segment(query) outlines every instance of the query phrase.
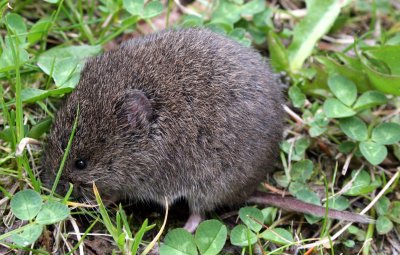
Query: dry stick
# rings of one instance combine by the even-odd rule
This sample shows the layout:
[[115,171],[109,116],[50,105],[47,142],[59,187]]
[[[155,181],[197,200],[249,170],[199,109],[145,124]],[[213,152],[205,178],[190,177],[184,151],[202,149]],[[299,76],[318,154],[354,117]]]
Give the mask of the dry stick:
[[264,188],[266,188],[268,190],[283,196],[287,193],[286,192],[279,189],[265,182],[263,182],[262,186],[263,184]]
[[52,249],[52,253],[50,254],[56,254],[58,250],[61,246],[60,245],[62,233],[61,235],[60,231],[61,225],[65,222],[59,222],[55,228],[54,235],[54,240]]
[[[321,245],[323,245],[335,240],[346,230],[353,224],[351,223],[350,223],[346,225],[340,230],[330,238],[325,237],[325,238],[321,240],[311,244],[304,245],[299,247],[299,249],[307,249]],[[379,199],[393,183],[398,177],[400,173],[400,168],[399,166],[396,173],[389,181],[373,200],[368,204],[368,206],[361,211],[360,215],[364,215],[365,213],[371,209],[371,208]]]
[[346,160],[344,165],[342,169],[342,175],[346,175],[346,173],[348,169],[350,163],[353,156],[353,152],[351,152],[346,158]]
[[25,148],[28,144],[41,145],[41,141],[40,143],[38,140],[31,138],[26,137],[22,139],[21,139],[20,143],[17,146],[17,148],[15,154],[17,157],[21,156]]
[[279,12],[275,15],[276,17],[276,19],[282,20],[286,20],[293,19],[293,17],[298,18],[304,17],[307,13],[307,10],[305,9],[300,9],[296,10],[290,10],[286,12]]
[[71,252],[72,248],[68,241],[61,232],[62,232],[62,229],[65,229],[64,222],[60,222],[58,225],[57,231],[56,234],[56,238],[55,243],[56,247],[53,247],[52,255],[53,254],[57,254],[58,249],[61,249],[60,242],[61,242],[61,238],[64,242],[64,243],[68,250],[68,252]]
[[81,237],[80,231],[75,219],[72,217],[70,217],[70,221],[72,225],[75,232],[76,237],[79,244],[80,241],[79,250],[80,255],[84,255],[84,251],[83,248],[84,242],[80,242],[81,241],[82,235]]
[[283,107],[283,108],[287,114],[291,117],[299,124],[304,124],[304,120],[297,114],[288,107],[286,105],[282,105]]

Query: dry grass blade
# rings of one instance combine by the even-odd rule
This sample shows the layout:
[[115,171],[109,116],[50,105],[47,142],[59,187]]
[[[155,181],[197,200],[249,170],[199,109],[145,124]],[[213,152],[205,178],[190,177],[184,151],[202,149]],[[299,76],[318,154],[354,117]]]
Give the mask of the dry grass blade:
[[70,216],[70,221],[73,228],[75,232],[76,237],[78,242],[80,242],[79,248],[79,251],[80,255],[84,255],[84,248],[83,250],[84,243],[79,241],[81,241],[82,235],[81,237],[80,231],[75,219],[71,217]]
[[156,244],[157,240],[158,241],[162,234],[166,225],[167,220],[168,216],[169,207],[167,198],[165,198],[165,215],[163,223],[160,229],[160,230],[155,237],[141,254],[141,255],[145,255],[149,253],[153,248]]

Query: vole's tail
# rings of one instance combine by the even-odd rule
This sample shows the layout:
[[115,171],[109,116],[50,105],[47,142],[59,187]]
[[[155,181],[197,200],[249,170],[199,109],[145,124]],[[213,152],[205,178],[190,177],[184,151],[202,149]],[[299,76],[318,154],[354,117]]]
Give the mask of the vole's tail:
[[[280,195],[268,193],[257,192],[247,201],[252,203],[268,205],[274,206],[285,210],[304,213],[313,215],[321,217],[325,217],[326,213],[326,209],[325,207],[312,204],[304,202],[292,197],[287,196],[283,197]],[[372,223],[375,221],[373,219],[367,216],[345,211],[340,211],[332,209],[329,209],[327,214],[328,218],[362,223]]]

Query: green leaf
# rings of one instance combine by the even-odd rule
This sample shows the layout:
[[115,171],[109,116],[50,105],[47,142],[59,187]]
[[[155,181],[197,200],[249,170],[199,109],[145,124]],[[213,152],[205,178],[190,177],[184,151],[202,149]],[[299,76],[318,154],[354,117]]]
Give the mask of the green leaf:
[[303,137],[299,139],[295,142],[294,150],[296,154],[297,155],[301,157],[299,158],[303,158],[306,150],[310,145],[310,142],[308,138],[304,137]]
[[334,98],[329,98],[324,102],[323,109],[327,117],[332,118],[341,118],[353,116],[357,113],[351,109],[338,100]]
[[229,34],[233,29],[233,25],[229,23],[225,22],[216,22],[212,21],[211,23],[206,24],[206,27],[213,31],[213,32],[225,35]]
[[315,57],[317,61],[323,64],[325,68],[328,73],[336,73],[347,78],[351,80],[356,84],[357,88],[361,93],[370,89],[371,89],[366,73],[363,73],[361,62],[357,59],[353,59],[345,55],[341,57],[343,54],[337,53],[338,57],[345,63],[341,64],[335,60],[329,57],[321,56],[317,56]]
[[400,160],[400,145],[398,144],[394,144],[393,147],[393,153],[395,157],[399,160]]
[[355,241],[351,240],[346,240],[342,243],[347,247],[350,248],[354,248],[355,246]]
[[357,94],[357,89],[355,84],[350,80],[343,76],[342,76],[335,74],[334,75],[330,75],[328,79],[328,85],[333,94],[338,98],[341,102],[350,107],[354,102],[356,100]]
[[[342,211],[346,209],[350,206],[350,203],[348,199],[342,196],[338,196],[340,197],[329,198],[328,201],[328,206],[329,208],[337,210]],[[325,203],[323,206],[325,207]]]
[[194,238],[190,233],[185,230],[181,228],[171,230],[164,239],[164,243],[160,247],[160,255],[196,255],[198,254]]
[[274,33],[272,29],[268,32],[268,38],[267,36],[269,50],[270,54],[270,61],[271,65],[276,72],[285,71],[289,70],[289,65],[287,51],[286,49],[280,40],[279,36]]
[[310,124],[309,135],[312,137],[317,137],[324,133],[327,129],[327,127],[322,127],[313,122],[313,123]]
[[219,23],[219,22],[232,24],[237,22],[240,18],[241,13],[241,9],[239,5],[236,4],[229,1],[219,1],[217,4],[217,8],[213,11],[212,16],[212,22],[216,22]]
[[378,91],[367,91],[359,97],[353,107],[354,109],[358,111],[363,110],[374,107],[380,105],[386,104],[387,100],[386,96],[382,93]]
[[15,39],[6,38],[5,42],[6,40],[5,46],[2,53],[0,57],[0,72],[3,72],[15,69],[15,63],[13,53],[13,47],[19,54],[19,61],[18,61],[20,66],[22,65],[29,60],[29,56],[27,51],[24,48],[22,44],[18,44],[18,48]]
[[[355,178],[352,184],[350,189],[345,193],[345,195],[356,196],[368,194],[377,188],[382,184],[380,182],[377,178],[375,181],[371,182],[371,178],[369,174],[369,173],[364,170],[363,170],[359,172],[359,173]],[[352,171],[352,178],[354,178],[356,171]]]
[[[343,61],[343,65],[346,67],[350,67],[351,69],[349,70],[353,71],[356,70],[362,73],[362,65],[360,60],[356,57],[352,57],[345,53],[340,52],[336,52],[335,54],[342,63]],[[355,83],[357,83],[356,81]]]
[[144,0],[123,0],[123,8],[128,11],[131,15],[140,15],[143,13],[144,5]]
[[311,160],[305,159],[307,160],[302,160],[293,164],[290,175],[291,175],[291,179],[295,181],[304,182],[310,178],[312,174],[313,170],[313,164]]
[[235,226],[231,232],[230,236],[230,240],[232,244],[232,245],[244,247],[247,246],[252,245],[257,242],[257,235],[254,233],[247,227],[244,225],[240,224],[236,226]]
[[6,15],[6,23],[8,27],[9,27],[13,34],[14,35],[18,38],[19,44],[24,44],[26,40],[27,33],[27,29],[25,24],[23,18],[17,14],[13,13],[10,13]]
[[147,230],[148,224],[148,219],[145,219],[145,220],[140,228],[136,233],[134,240],[131,247],[131,254],[137,254],[138,248],[139,250],[139,245],[141,242],[144,235]]
[[400,58],[400,45],[381,45],[383,46],[373,47],[369,49],[364,52],[368,56],[383,62],[384,63],[389,67],[390,71],[390,73],[396,75],[400,75],[400,66],[398,62]]
[[47,132],[50,128],[52,123],[52,118],[50,117],[48,117],[42,120],[30,129],[27,135],[28,137],[36,139],[40,138],[40,136]]
[[303,106],[306,98],[304,94],[302,93],[301,89],[296,86],[291,86],[289,89],[288,93],[290,98],[292,102],[295,107],[299,108]]
[[36,102],[45,98],[48,97],[49,92],[47,90],[43,90],[35,88],[31,88],[27,87],[29,88],[24,88],[21,93],[21,97],[23,102],[25,103],[29,103]]
[[382,92],[399,96],[400,94],[400,75],[395,75],[387,74],[379,70],[372,69],[369,63],[368,59],[367,59],[361,54],[359,54],[361,61],[362,62],[364,71],[366,72],[372,86],[376,89]]
[[360,150],[362,154],[371,164],[376,165],[380,164],[386,157],[388,152],[387,153],[387,148],[383,145],[370,141],[366,142],[361,142],[360,145]]
[[[371,178],[369,173],[365,170],[361,170],[358,174],[354,180],[353,184],[356,185],[362,186],[366,186],[370,185],[371,181]],[[351,174],[351,177],[354,178],[357,172],[357,171],[353,170]]]
[[268,207],[263,209],[262,208],[262,212],[264,219],[264,224],[268,225],[267,226],[272,224],[276,218],[276,217],[278,210],[277,208],[273,207]]
[[307,57],[311,55],[312,51],[315,46],[317,41],[325,34],[328,32],[339,14],[341,6],[339,1],[333,0],[327,0],[323,1],[306,1],[307,7],[307,14],[294,29],[292,42],[288,49],[289,51],[289,56],[290,70],[293,71],[299,70],[302,66]]
[[[318,104],[318,108],[319,108],[315,114],[314,113],[314,118],[309,124],[310,126],[309,133],[311,137],[316,137],[320,135],[326,131],[329,123],[329,119],[325,116],[325,114],[322,110]],[[306,115],[304,115],[308,112],[304,112],[306,113],[302,116],[307,119]]]
[[378,234],[383,235],[389,233],[393,228],[393,224],[391,220],[385,216],[381,216],[383,215],[379,216],[376,222],[376,227]]
[[396,123],[382,123],[380,124],[372,130],[372,140],[377,143],[387,145],[394,144],[400,141],[400,125]]
[[300,191],[304,190],[308,190],[309,189],[307,185],[303,182],[292,181],[291,183],[290,181],[289,189],[288,189],[290,194],[296,195],[294,194],[296,194]]
[[147,4],[146,5],[143,12],[142,18],[145,19],[149,19],[158,15],[162,13],[163,9],[163,5],[158,1],[152,1]]
[[58,87],[63,85],[72,77],[75,72],[80,72],[83,67],[83,65],[79,65],[80,62],[79,59],[62,59],[64,60],[57,61],[54,66],[53,73],[52,75],[56,84]]
[[390,219],[398,224],[400,224],[400,201],[394,201],[391,206],[389,213],[389,215]]
[[44,225],[48,225],[59,222],[65,219],[69,216],[70,212],[69,208],[65,205],[58,202],[50,201],[46,203],[45,203],[38,214],[36,220],[37,223]]
[[[300,184],[299,187],[295,187],[296,182],[293,182],[290,186],[290,187],[289,191],[298,199],[305,202],[321,206],[321,203],[319,198],[317,194],[313,191],[308,189],[305,185],[301,188]],[[307,221],[311,224],[315,224],[314,223],[319,221],[320,219],[321,218],[313,215],[307,214],[306,213],[305,217]]]
[[314,192],[310,190],[303,189],[301,190],[300,190],[294,194],[293,195],[298,199],[302,201],[316,205],[321,205],[320,199],[319,199],[318,195]]
[[276,181],[279,186],[284,187],[288,187],[290,180],[287,175],[286,175],[284,171],[277,171],[273,173],[273,177],[275,181]]
[[253,16],[253,20],[254,24],[257,28],[264,29],[269,29],[269,28],[274,26],[272,20],[274,13],[272,9],[273,8],[264,8],[262,12],[258,13]]
[[229,37],[230,37],[235,40],[247,46],[249,46],[251,45],[251,41],[250,40],[246,38],[246,30],[242,28],[235,28],[229,33]]
[[290,143],[285,140],[281,143],[281,148],[285,153],[289,155],[290,152],[291,156],[291,159],[294,161],[298,161],[304,158],[305,151],[308,147],[310,144],[308,139],[303,137],[303,138],[298,139],[295,143],[294,148],[293,150],[292,143],[293,142]]
[[348,230],[349,233],[356,236],[356,239],[359,241],[364,241],[366,236],[366,232],[361,229],[356,227],[356,226],[353,225],[349,227]]
[[244,15],[253,15],[262,12],[265,8],[265,1],[263,0],[252,0],[243,5],[241,9],[241,14]]
[[226,241],[227,235],[227,230],[226,226],[217,220],[208,220],[202,222],[199,226],[196,231],[195,237],[195,241],[199,250],[201,255],[211,255],[218,254],[223,248]]
[[375,206],[376,211],[378,215],[387,215],[389,211],[390,204],[390,200],[385,196],[382,196],[377,202],[374,206]]
[[41,54],[38,59],[38,66],[48,75],[52,74],[52,76],[57,86],[60,87],[68,83],[68,82],[72,77],[74,80],[74,84],[68,86],[75,86],[79,78],[79,74],[83,67],[85,58],[99,54],[101,51],[101,46],[94,46],[82,45],[80,46],[72,46],[61,48],[53,48]]
[[38,213],[42,207],[42,199],[38,192],[28,189],[19,192],[14,195],[11,200],[10,207],[11,205],[11,210],[15,216],[19,219],[24,220],[32,220]]
[[32,26],[27,37],[28,41],[31,45],[34,44],[39,41],[43,38],[43,36],[47,34],[52,22],[49,18],[44,18],[42,19],[41,19]]
[[202,26],[203,24],[203,19],[200,17],[192,15],[185,15],[183,18],[182,23],[181,21],[181,26],[185,28],[191,27]]
[[338,148],[338,150],[342,153],[347,154],[349,153],[355,148],[356,144],[354,142],[350,141],[346,141],[342,143],[341,143]]
[[35,224],[28,226],[20,233],[12,235],[12,241],[17,245],[22,246],[24,247],[33,243],[39,238],[42,233],[43,227],[43,226],[38,224]]
[[368,131],[367,126],[360,118],[353,116],[354,117],[344,118],[339,120],[341,130],[349,137],[357,141],[366,141],[368,138]]
[[252,230],[256,232],[258,232],[261,230],[263,221],[264,219],[262,212],[258,209],[253,207],[244,207],[239,210],[239,216],[242,221],[246,225]]
[[5,128],[1,131],[0,132],[0,139],[7,142],[11,143],[13,140],[12,132],[16,132],[14,127],[13,129],[9,128]]
[[284,245],[290,244],[294,242],[294,240],[291,233],[285,229],[281,228],[275,228],[271,229],[268,229],[261,233],[260,236],[266,240],[270,241],[277,244]]

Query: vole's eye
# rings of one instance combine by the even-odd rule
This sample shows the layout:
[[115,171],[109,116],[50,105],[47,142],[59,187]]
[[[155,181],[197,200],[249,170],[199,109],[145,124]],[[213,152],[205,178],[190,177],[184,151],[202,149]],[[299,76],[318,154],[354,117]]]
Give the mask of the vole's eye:
[[78,158],[75,162],[75,166],[76,168],[81,170],[86,168],[87,164],[85,160],[79,159]]

